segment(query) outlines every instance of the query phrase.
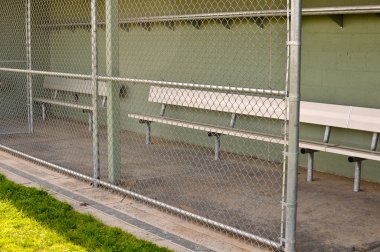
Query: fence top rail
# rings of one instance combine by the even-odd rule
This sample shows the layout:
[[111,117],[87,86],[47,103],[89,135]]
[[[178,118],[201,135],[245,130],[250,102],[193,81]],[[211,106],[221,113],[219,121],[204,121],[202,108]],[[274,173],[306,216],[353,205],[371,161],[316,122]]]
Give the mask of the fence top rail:
[[[118,22],[121,24],[131,24],[142,23],[159,22],[182,21],[205,20],[219,19],[238,18],[283,17],[288,15],[288,10],[284,9],[274,9],[270,10],[263,10],[249,11],[231,12],[209,13],[174,15],[143,17],[139,17],[122,19]],[[302,11],[302,15],[306,16],[319,15],[331,15],[354,14],[367,14],[380,13],[380,5],[359,5],[357,6],[348,6],[326,7],[304,8]],[[88,26],[92,23],[81,20],[76,22],[60,22],[40,25],[43,27],[57,27]],[[97,25],[105,25],[105,21],[99,21]]]

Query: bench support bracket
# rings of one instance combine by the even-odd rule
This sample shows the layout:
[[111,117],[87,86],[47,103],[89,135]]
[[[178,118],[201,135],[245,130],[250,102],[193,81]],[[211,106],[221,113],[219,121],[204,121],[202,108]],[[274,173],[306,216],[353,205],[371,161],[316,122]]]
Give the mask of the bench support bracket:
[[314,161],[314,153],[319,151],[308,149],[301,149],[301,153],[304,154],[308,154],[308,158],[307,173],[307,182],[311,182],[313,181],[313,177]]
[[344,15],[340,14],[338,15],[329,15],[330,19],[334,21],[340,28],[343,28],[344,24]]
[[231,128],[235,128],[236,124],[236,121],[237,117],[236,113],[233,113],[231,117],[230,126]]
[[379,133],[375,132],[374,131],[372,138],[371,147],[371,151],[376,151],[378,143],[379,135]]
[[324,136],[323,142],[326,143],[328,143],[330,139],[331,131],[331,126],[326,126]]
[[359,192],[360,190],[361,179],[361,175],[362,161],[366,160],[365,159],[353,157],[349,157],[348,160],[350,162],[354,162],[355,164],[354,184],[354,192]]
[[160,115],[162,118],[165,114],[166,110],[166,104],[162,104],[161,107],[160,111]]
[[88,115],[89,131],[92,132],[93,128],[92,126],[93,124],[93,117],[92,112],[89,112]]
[[107,99],[105,95],[102,99],[102,107],[106,107],[107,101]]

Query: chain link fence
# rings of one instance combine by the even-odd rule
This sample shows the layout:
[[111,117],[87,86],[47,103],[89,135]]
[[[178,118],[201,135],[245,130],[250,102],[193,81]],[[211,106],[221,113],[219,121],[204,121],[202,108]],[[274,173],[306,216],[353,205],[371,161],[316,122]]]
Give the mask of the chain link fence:
[[286,179],[288,140],[288,98],[289,51],[287,43],[289,36],[289,5],[288,1],[198,0],[175,1],[171,0],[147,1],[117,0],[79,1],[72,0],[55,1],[2,1],[0,16],[0,106],[0,143],[3,148],[111,189],[121,192],[172,213],[248,241],[257,246],[269,246],[275,250],[284,248]]

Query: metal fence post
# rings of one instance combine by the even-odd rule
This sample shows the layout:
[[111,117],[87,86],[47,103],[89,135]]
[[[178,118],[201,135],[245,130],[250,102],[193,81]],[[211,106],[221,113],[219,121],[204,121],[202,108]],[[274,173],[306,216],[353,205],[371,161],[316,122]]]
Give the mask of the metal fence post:
[[[29,71],[32,69],[31,48],[31,0],[27,0],[26,5],[26,60],[27,66],[26,66]],[[32,75],[31,73],[27,73],[27,104],[28,112],[27,110],[28,116],[28,130],[29,134],[32,134],[34,130],[33,123],[33,101],[32,80]]]
[[92,119],[93,125],[93,166],[94,172],[93,170],[94,185],[97,186],[100,178],[99,153],[99,144],[98,121],[98,91],[97,68],[97,0],[91,0],[91,42],[92,60],[91,58],[92,66],[92,79],[93,85],[92,100],[93,112],[92,110],[93,121]]
[[291,0],[291,26],[289,46],[290,46],[290,64],[289,95],[288,99],[289,103],[289,134],[288,157],[287,191],[287,204],[286,221],[285,244],[285,252],[294,252],[296,249],[296,227],[297,205],[297,192],[298,170],[298,159],[299,137],[299,121],[300,99],[300,71],[301,49],[301,25],[302,21],[301,12],[301,0]]
[[[107,84],[107,122],[108,144],[108,174],[110,183],[117,184],[120,180],[120,165],[121,161],[120,146],[120,100],[119,96],[120,90],[118,82],[108,81]],[[119,26],[118,24],[119,20],[118,9],[118,0],[106,0],[106,54],[107,76],[111,77],[115,76],[118,77],[119,73],[119,37],[118,30]]]

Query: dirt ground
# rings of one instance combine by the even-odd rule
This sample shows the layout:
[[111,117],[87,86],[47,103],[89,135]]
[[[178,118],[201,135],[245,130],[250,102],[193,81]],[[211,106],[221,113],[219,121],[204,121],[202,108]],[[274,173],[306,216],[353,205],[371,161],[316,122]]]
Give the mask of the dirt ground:
[[362,182],[362,191],[358,193],[353,193],[353,179],[341,177],[323,173],[316,173],[315,181],[309,184],[305,180],[306,172],[302,169],[299,178],[298,213],[297,234],[299,251],[369,251],[374,252],[380,251],[380,185],[374,183]]
[[[145,145],[145,136],[128,132],[123,132],[121,141],[122,145],[122,168],[120,185],[130,190],[166,203],[272,240],[279,240],[281,228],[282,165],[263,161],[249,157],[245,158],[231,154],[224,154],[221,161],[214,161],[211,149],[167,141],[159,141],[152,145]],[[353,193],[353,180],[332,175],[320,173],[315,174],[316,181],[307,184],[304,170],[300,168],[297,235],[299,251],[380,251],[380,185],[363,181],[361,193]],[[91,135],[86,124],[77,125],[76,123],[51,119],[49,122],[36,122],[35,132],[31,135],[0,136],[0,144],[7,146],[61,166],[92,176],[92,148]],[[101,178],[108,181],[107,162],[107,147],[105,135],[101,133],[100,153],[101,171]]]

